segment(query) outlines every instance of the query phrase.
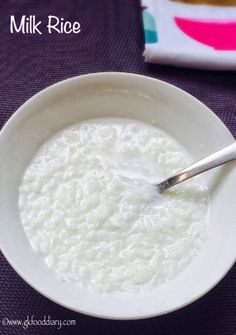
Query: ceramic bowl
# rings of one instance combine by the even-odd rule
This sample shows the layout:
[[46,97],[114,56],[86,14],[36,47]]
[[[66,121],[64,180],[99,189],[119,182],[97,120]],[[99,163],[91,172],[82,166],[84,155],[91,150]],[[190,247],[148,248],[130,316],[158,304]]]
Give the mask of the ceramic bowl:
[[193,160],[199,159],[233,142],[233,137],[221,121],[206,106],[190,95],[179,89],[161,81],[138,75],[122,73],[98,73],[68,79],[45,89],[26,102],[10,119],[3,128],[0,134],[0,243],[3,254],[14,269],[26,282],[43,295],[55,302],[70,309],[89,315],[113,319],[138,319],[161,315],[178,309],[191,303],[206,293],[218,283],[232,266],[235,260],[236,250],[235,198],[236,192],[236,170],[232,164],[212,170],[203,176],[208,185],[210,194],[210,219],[207,240],[189,265],[173,279],[150,290],[139,293],[109,293],[103,294],[79,288],[73,283],[59,282],[53,271],[48,269],[41,257],[34,253],[26,237],[20,221],[18,206],[18,190],[24,171],[41,145],[60,130],[80,121],[100,117],[121,117],[140,120],[151,124],[155,124],[176,139],[191,155]]

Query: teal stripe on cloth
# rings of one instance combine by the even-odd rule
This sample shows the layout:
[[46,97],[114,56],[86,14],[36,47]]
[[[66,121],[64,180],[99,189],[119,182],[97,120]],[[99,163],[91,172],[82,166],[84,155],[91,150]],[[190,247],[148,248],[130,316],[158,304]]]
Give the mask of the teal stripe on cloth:
[[143,18],[144,32],[145,42],[146,44],[159,42],[158,41],[158,37],[157,33],[155,20],[153,16],[151,15],[149,11],[145,9],[143,12]]

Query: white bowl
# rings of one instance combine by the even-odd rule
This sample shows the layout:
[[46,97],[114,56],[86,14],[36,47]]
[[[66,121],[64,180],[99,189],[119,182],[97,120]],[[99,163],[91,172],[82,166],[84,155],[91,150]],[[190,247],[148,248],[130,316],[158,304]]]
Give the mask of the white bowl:
[[150,123],[156,121],[158,126],[177,139],[196,160],[234,141],[233,137],[220,120],[204,105],[188,94],[172,86],[157,80],[137,75],[121,73],[101,73],[77,77],[66,80],[50,87],[37,94],[23,105],[4,126],[0,135],[0,204],[0,240],[1,248],[8,261],[20,276],[30,285],[49,299],[75,311],[99,317],[115,319],[137,319],[160,315],[180,308],[196,300],[218,283],[234,263],[236,252],[236,225],[234,213],[236,186],[236,170],[230,165],[205,174],[204,178],[209,185],[211,208],[210,214],[209,237],[196,257],[176,278],[149,291],[138,293],[101,294],[76,287],[75,284],[57,281],[54,272],[49,270],[40,257],[33,252],[21,225],[18,207],[18,188],[24,171],[37,150],[46,140],[65,127],[83,120],[100,117],[126,117]]

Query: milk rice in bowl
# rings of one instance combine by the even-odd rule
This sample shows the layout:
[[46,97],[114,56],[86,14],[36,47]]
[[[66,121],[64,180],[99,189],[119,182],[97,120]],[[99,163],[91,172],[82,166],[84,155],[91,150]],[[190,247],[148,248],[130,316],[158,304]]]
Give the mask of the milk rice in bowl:
[[172,279],[180,273],[191,261],[201,247],[206,237],[209,209],[208,190],[199,177],[191,179],[159,195],[155,185],[190,164],[191,160],[188,154],[176,140],[158,128],[135,120],[112,118],[100,118],[79,123],[63,130],[47,141],[36,154],[25,171],[19,191],[19,208],[22,225],[34,252],[41,255],[47,265],[59,280],[72,282],[82,287],[103,292],[135,291],[146,290]]

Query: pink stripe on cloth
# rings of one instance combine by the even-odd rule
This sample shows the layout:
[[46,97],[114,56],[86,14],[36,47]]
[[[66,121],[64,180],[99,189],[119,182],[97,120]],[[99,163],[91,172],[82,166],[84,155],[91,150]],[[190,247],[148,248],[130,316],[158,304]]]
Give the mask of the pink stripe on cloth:
[[175,17],[175,21],[180,30],[193,39],[201,43],[212,47],[217,50],[222,50],[229,51],[236,50],[236,21],[222,20],[196,20],[185,18]]

